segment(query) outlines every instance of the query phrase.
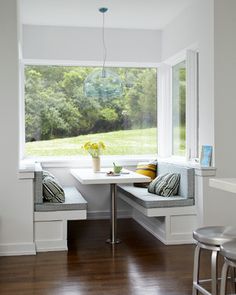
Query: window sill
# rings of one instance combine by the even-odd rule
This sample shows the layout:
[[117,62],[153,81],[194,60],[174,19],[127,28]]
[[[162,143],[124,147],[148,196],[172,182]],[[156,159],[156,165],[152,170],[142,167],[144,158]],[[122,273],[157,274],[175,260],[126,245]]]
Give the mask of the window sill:
[[[26,158],[21,161],[21,164],[26,166],[31,165],[36,162],[41,162],[44,167],[51,168],[69,168],[78,167],[87,168],[91,167],[92,163],[90,156],[76,156],[74,157],[44,157]],[[112,167],[114,162],[120,165],[128,167],[136,166],[138,162],[144,162],[156,160],[157,156],[153,155],[138,155],[132,156],[134,155],[120,156],[101,156],[101,167]]]
[[[200,166],[200,164],[193,161],[186,161],[186,157],[179,157],[159,158],[154,155],[138,155],[132,156],[101,156],[101,166],[105,168],[113,167],[113,162],[125,167],[134,167],[140,162],[147,162],[156,160],[160,162],[164,162],[174,164],[190,167],[195,169],[195,175],[205,177],[214,176],[216,172],[216,167],[204,167]],[[92,165],[91,156],[81,156],[79,157],[42,157],[23,159],[20,164],[19,175],[19,179],[29,178],[33,178],[34,164],[36,162],[42,163],[43,167],[46,168],[90,168]]]
[[195,175],[198,176],[204,177],[215,176],[216,174],[216,167],[211,167],[213,166],[208,167],[202,166],[197,162],[193,160],[195,159],[187,161],[185,157],[176,157],[172,156],[174,157],[164,158],[158,158],[159,163],[160,162],[164,162],[174,164],[176,164],[189,167],[190,168],[194,168],[195,170]]

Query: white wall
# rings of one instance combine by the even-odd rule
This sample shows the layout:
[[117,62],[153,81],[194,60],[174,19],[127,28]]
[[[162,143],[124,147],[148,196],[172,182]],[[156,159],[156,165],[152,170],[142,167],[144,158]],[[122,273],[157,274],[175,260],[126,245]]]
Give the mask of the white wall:
[[[236,143],[236,139],[233,132],[236,124],[236,118],[235,114],[236,106],[235,92],[236,44],[235,30],[236,24],[235,12],[236,10],[236,4],[235,0],[224,1],[220,0],[197,0],[192,6],[188,8],[164,29],[162,43],[162,60],[166,60],[173,55],[184,49],[195,45],[199,51],[199,145],[206,144],[212,144],[214,147],[214,158],[217,177],[236,177],[236,156],[235,151]],[[236,219],[235,215],[236,199],[234,195],[226,192],[210,188],[208,182],[208,178],[204,177],[202,179],[198,178],[199,187],[198,194],[198,204],[201,204],[200,221],[201,225],[232,225],[236,226]]]
[[168,25],[164,28],[162,35],[162,62],[177,54],[187,48],[197,48],[199,51],[199,116],[200,114],[199,123],[199,146],[206,144],[214,145],[214,94],[213,79],[214,75],[213,56],[213,0],[196,0],[193,4],[186,9]]
[[1,136],[0,153],[1,172],[0,185],[0,254],[30,253],[34,253],[33,234],[32,195],[32,189],[31,182],[27,180],[18,180],[19,144],[19,81],[18,58],[18,45],[20,44],[18,32],[17,0],[0,0],[0,34],[1,38],[0,45],[0,101],[0,132]]
[[[236,10],[236,0],[230,0],[225,1],[219,0],[215,0],[214,3],[214,80],[215,105],[214,112],[215,136],[215,159],[217,171],[217,177],[236,177],[236,138],[234,132],[236,124],[236,118],[235,114],[236,110],[236,81],[235,77],[236,61],[236,34],[235,36],[236,20],[235,16]],[[236,198],[235,194],[211,188],[206,198],[206,207],[210,213],[206,216],[206,222],[209,224],[217,219],[218,224],[226,224],[236,226],[236,217],[235,213],[236,203]]]
[[[102,34],[101,29],[91,28],[86,28],[42,26],[35,26],[25,25],[23,29],[23,55],[25,59],[59,60],[88,61],[102,61],[103,57],[102,40]],[[107,50],[107,62],[123,62],[156,63],[160,61],[161,53],[161,31],[152,30],[105,29],[105,38]]]
[[236,0],[229,0],[225,1],[215,0],[215,6],[214,10],[215,14],[214,37],[215,53],[214,61],[215,73],[215,143],[216,147],[215,149],[216,157],[217,175],[220,177],[236,177],[236,138],[235,134],[236,118],[236,73],[235,75],[236,67],[236,37],[235,33],[236,23]]

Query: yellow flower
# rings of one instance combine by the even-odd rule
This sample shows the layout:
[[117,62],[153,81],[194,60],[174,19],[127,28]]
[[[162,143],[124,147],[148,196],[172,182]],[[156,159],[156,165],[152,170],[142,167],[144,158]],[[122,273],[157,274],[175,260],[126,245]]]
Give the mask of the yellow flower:
[[105,149],[106,146],[105,146],[104,142],[101,141],[97,142],[91,142],[89,141],[87,142],[81,147],[86,151],[93,157],[99,157],[101,153],[101,151]]
[[91,147],[91,142],[86,142],[83,146],[84,149],[87,150]]
[[101,149],[105,149],[105,145],[104,142],[100,141],[99,140],[98,144]]
[[98,147],[98,144],[96,143],[92,143],[91,147],[92,149],[96,149],[97,151]]

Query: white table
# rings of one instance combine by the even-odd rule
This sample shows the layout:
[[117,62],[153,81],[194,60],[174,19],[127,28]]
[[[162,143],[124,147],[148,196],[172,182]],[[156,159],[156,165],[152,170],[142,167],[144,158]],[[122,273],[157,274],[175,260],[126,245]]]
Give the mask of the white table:
[[214,178],[209,180],[209,185],[212,187],[226,191],[234,193],[236,193],[236,178]]
[[113,170],[111,169],[105,169],[98,172],[93,172],[92,169],[71,169],[70,171],[73,176],[82,184],[86,185],[93,184],[110,184],[111,208],[111,231],[110,238],[106,241],[112,244],[114,244],[121,242],[116,236],[117,224],[116,226],[117,220],[117,210],[116,206],[117,192],[117,184],[128,183],[135,183],[150,182],[151,179],[149,177],[127,170],[123,169],[121,174],[118,176],[107,176],[106,172]]

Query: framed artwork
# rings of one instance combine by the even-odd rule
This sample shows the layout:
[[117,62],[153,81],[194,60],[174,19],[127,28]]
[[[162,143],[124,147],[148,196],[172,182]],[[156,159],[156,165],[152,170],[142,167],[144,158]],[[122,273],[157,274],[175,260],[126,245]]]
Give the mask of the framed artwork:
[[203,145],[201,150],[200,165],[206,167],[210,167],[212,163],[212,155],[213,147],[209,145]]

